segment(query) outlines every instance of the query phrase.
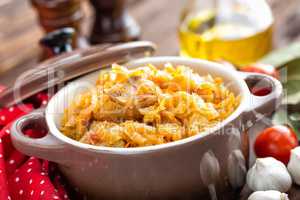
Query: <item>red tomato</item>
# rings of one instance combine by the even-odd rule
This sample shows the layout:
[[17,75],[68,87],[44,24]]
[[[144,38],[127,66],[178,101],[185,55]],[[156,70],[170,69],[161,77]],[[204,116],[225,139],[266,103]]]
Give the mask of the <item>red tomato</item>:
[[260,63],[255,63],[244,67],[240,70],[246,72],[251,72],[260,73],[272,76],[277,79],[279,79],[279,74],[275,67],[271,65]]
[[288,164],[290,157],[290,151],[294,148],[298,146],[298,140],[296,135],[292,129],[284,125],[276,125],[266,129],[261,133],[257,137],[254,145],[254,149],[257,157],[272,157],[286,164]]

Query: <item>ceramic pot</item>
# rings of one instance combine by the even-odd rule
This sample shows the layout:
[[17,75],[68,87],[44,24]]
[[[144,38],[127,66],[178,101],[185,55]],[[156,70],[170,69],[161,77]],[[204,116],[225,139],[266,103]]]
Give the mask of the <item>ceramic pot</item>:
[[[14,123],[11,134],[13,143],[18,150],[26,154],[49,160],[57,163],[61,171],[74,187],[76,187],[90,199],[194,199],[204,198],[209,199],[233,199],[233,193],[243,186],[247,169],[248,138],[244,130],[276,109],[282,93],[282,87],[279,81],[266,75],[251,73],[243,73],[227,68],[220,64],[203,60],[177,57],[151,57],[132,61],[123,65],[134,68],[150,63],[161,68],[166,62],[175,65],[184,65],[188,66],[201,75],[209,75],[222,77],[227,87],[237,95],[241,97],[240,105],[228,118],[206,131],[197,135],[174,142],[153,146],[130,148],[119,148],[92,146],[75,141],[63,135],[59,130],[61,118],[64,110],[75,96],[95,83],[99,72],[94,72],[73,81],[57,93],[51,100],[45,110],[36,111],[21,118]],[[44,138],[35,139],[24,136],[22,130],[33,123],[49,129],[48,133]],[[273,88],[267,96],[254,96],[250,92],[248,87],[254,84],[258,84]]]

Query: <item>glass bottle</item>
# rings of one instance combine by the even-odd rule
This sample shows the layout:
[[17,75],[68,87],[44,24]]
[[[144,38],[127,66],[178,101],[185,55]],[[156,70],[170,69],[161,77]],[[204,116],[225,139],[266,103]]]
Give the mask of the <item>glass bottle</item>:
[[206,59],[216,61],[228,61],[240,67],[256,61],[267,53],[272,49],[272,36],[273,18],[271,10],[265,0],[188,0],[185,7],[182,12],[181,21],[179,28],[180,54],[183,56]]

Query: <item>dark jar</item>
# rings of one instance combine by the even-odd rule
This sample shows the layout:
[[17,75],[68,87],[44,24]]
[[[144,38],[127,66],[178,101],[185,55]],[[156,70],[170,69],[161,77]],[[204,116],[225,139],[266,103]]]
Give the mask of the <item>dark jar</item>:
[[90,42],[93,44],[102,43],[107,43],[126,42],[131,41],[138,40],[140,36],[140,29],[133,17],[129,15],[126,6],[126,0],[89,0],[94,8],[95,14],[95,18],[91,34]]

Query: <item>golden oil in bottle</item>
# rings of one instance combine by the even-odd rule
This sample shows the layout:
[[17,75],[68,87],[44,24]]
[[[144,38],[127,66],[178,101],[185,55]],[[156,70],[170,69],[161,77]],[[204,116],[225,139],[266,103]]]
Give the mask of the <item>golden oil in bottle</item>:
[[272,47],[272,27],[273,21],[272,14],[268,15],[254,13],[248,14],[242,10],[234,11],[231,12],[229,17],[223,20],[222,16],[218,16],[217,12],[213,10],[205,10],[189,17],[188,15],[183,19],[179,29],[179,36],[181,49],[180,50],[181,55],[189,57],[206,59],[215,61],[222,60],[228,61],[238,66],[240,66],[251,63],[256,61],[270,51]]

